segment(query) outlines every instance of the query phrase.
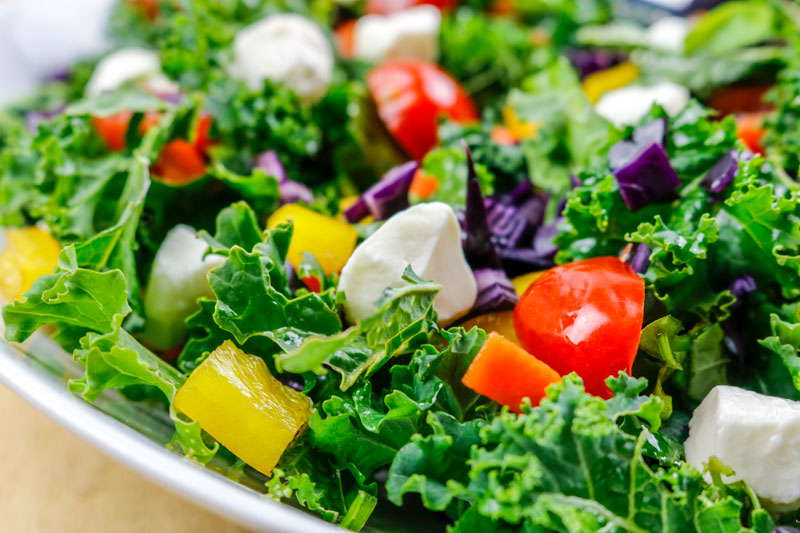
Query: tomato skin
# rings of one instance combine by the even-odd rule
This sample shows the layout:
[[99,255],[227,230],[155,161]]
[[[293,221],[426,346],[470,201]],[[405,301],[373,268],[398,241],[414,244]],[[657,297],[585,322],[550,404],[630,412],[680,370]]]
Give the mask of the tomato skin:
[[358,19],[354,19],[342,23],[334,29],[334,40],[340,55],[344,58],[351,58],[353,54],[355,33],[355,27]]
[[150,169],[158,180],[168,185],[179,186],[185,185],[205,175],[206,167],[205,161],[196,148],[194,144],[182,139],[177,139],[167,143],[160,154],[157,162]]
[[459,4],[459,0],[367,0],[366,9],[366,13],[371,14],[379,14],[384,15],[400,11],[421,5],[433,5],[443,11],[450,10]]
[[463,123],[477,121],[479,117],[476,107],[468,95],[456,81],[432,62],[417,60],[397,60],[384,63],[372,69],[367,76],[367,83],[371,93],[376,102],[379,115],[385,125],[403,149],[416,159],[421,160],[427,152],[437,144],[438,117],[441,113],[456,122]]
[[767,130],[763,127],[764,113],[744,113],[736,116],[737,134],[739,139],[746,145],[748,149],[757,154],[764,155],[765,151],[761,142]]
[[92,117],[91,120],[93,126],[98,135],[103,141],[110,151],[118,151],[123,150],[126,146],[126,137],[130,121],[133,113],[129,111],[124,111],[105,117]]
[[514,309],[514,326],[521,344],[527,351],[562,375],[575,372],[583,379],[587,392],[605,398],[613,396],[605,383],[606,378],[617,375],[620,370],[630,373],[637,351],[643,322],[644,282],[629,265],[614,257],[599,257],[567,264],[550,269],[530,285]]
[[209,133],[213,122],[213,117],[209,114],[203,112],[198,119],[196,129],[196,136],[194,141],[194,145],[197,151],[202,154],[206,154],[212,143],[209,137]]

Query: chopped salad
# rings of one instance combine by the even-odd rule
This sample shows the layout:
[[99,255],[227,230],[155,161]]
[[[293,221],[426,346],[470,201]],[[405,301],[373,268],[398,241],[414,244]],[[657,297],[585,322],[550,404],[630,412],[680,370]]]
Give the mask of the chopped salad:
[[164,410],[175,425],[171,449],[203,465],[222,454],[262,480],[263,493],[351,530],[401,531],[403,524],[370,522],[377,509],[400,506],[450,532],[790,532],[800,525],[800,123],[800,7],[789,0],[666,3],[607,0],[261,0],[125,0],[112,15],[114,50],[53,76],[37,93],[0,112],[0,287],[6,340],[21,343],[42,327],[86,369],[69,387],[91,403],[107,388]]

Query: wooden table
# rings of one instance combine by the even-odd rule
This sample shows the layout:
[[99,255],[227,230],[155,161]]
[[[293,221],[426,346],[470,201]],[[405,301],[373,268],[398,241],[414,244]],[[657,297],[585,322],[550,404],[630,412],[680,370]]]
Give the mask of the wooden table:
[[0,445],[0,526],[0,533],[111,533],[206,533],[244,533],[243,529],[228,523],[164,490],[117,463],[56,424],[0,384],[0,423],[3,429]]

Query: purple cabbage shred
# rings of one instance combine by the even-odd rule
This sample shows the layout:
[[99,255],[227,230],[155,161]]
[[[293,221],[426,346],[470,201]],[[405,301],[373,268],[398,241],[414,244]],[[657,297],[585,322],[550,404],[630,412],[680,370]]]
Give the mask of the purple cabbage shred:
[[735,150],[731,150],[721,157],[719,161],[712,167],[701,183],[701,185],[711,193],[717,195],[723,192],[732,182],[738,171],[738,152]]
[[308,204],[312,203],[314,199],[313,192],[305,185],[299,182],[288,179],[285,169],[279,158],[278,154],[274,149],[261,153],[257,158],[255,166],[265,172],[265,174],[275,177],[278,181],[280,197],[280,204],[287,204],[302,201]]
[[414,175],[419,167],[417,161],[410,161],[401,165],[394,167],[385,173],[381,179],[364,192],[352,206],[345,211],[345,216],[349,222],[354,223],[359,221],[369,215],[373,216],[376,221],[384,220],[409,206],[408,194]]
[[617,181],[620,193],[626,205],[631,211],[635,211],[655,202],[673,198],[680,179],[671,165],[664,147],[664,140],[666,129],[665,122],[661,119],[640,127],[633,132],[633,141],[623,140],[613,145],[609,151],[609,163]]
[[476,300],[473,306],[473,311],[477,313],[482,313],[507,309],[512,309],[517,302],[518,298],[513,285],[505,273],[502,269],[496,269],[486,268],[474,270],[474,273],[477,284],[478,292]]

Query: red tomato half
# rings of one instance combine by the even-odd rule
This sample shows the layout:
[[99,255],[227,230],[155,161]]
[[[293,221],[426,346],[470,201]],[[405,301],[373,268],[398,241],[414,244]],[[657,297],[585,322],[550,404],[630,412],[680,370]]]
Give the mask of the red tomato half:
[[643,322],[644,282],[629,265],[614,257],[599,257],[551,268],[529,286],[514,309],[514,326],[521,344],[527,351],[562,375],[575,372],[583,379],[587,392],[605,398],[611,397],[611,392],[605,384],[606,377],[617,375],[619,371],[630,372],[638,347]]
[[182,139],[176,139],[166,144],[159,156],[158,160],[150,169],[157,178],[164,183],[175,186],[185,185],[205,175],[206,167],[205,161],[194,145]]
[[762,140],[766,132],[763,122],[765,113],[744,113],[736,116],[737,134],[740,140],[742,140],[750,151],[764,156],[765,152],[762,144]]
[[400,11],[421,5],[433,5],[444,11],[451,9],[459,4],[459,0],[367,0],[366,11],[369,14],[388,14]]
[[124,149],[126,145],[126,137],[130,121],[133,113],[129,111],[123,111],[107,117],[92,117],[91,121],[94,128],[98,135],[103,141],[110,151],[119,151]]
[[367,74],[367,83],[376,102],[379,114],[383,122],[403,149],[416,159],[421,159],[437,142],[438,117],[442,114],[457,122],[464,123],[478,120],[478,112],[472,100],[456,81],[432,62],[413,60],[397,60],[378,65]]

